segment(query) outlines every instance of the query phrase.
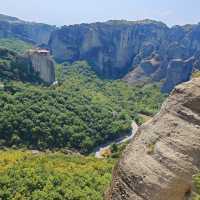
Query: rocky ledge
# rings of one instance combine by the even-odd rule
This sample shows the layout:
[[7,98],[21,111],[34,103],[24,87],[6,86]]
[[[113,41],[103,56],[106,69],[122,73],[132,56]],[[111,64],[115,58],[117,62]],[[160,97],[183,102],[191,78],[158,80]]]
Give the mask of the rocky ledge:
[[122,157],[115,169],[113,173],[113,179],[110,190],[106,196],[106,200],[186,200],[191,198],[192,186],[192,176],[198,172],[200,168],[200,85],[200,77],[176,87],[168,99],[164,104],[159,114],[158,114],[149,122],[145,124],[140,128],[135,137],[124,152]]

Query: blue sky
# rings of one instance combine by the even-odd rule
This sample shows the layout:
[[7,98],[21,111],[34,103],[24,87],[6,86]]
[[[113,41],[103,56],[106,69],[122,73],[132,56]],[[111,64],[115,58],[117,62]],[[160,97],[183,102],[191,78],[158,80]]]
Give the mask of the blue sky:
[[136,20],[149,18],[158,20],[167,23],[168,25],[194,23],[200,22],[200,0],[0,0],[1,7],[0,8],[0,13],[18,17],[27,20],[32,21],[43,22],[60,26],[61,25],[66,25],[85,22],[106,21],[110,19],[119,19]]

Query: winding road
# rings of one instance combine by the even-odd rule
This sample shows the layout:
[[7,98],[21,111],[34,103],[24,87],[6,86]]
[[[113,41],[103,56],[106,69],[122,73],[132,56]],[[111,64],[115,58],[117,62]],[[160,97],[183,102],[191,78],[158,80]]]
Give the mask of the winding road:
[[101,155],[103,151],[104,152],[106,150],[110,149],[110,148],[113,143],[120,144],[124,143],[132,139],[135,135],[139,127],[138,126],[134,120],[132,123],[132,131],[130,135],[124,136],[107,144],[103,145],[99,147],[94,151],[95,155],[95,157],[100,159],[104,157]]

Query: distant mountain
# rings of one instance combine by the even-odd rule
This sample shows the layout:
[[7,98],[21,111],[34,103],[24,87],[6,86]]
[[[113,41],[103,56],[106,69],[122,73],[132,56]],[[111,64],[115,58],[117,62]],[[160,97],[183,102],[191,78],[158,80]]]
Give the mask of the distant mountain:
[[71,62],[78,60],[84,60],[88,61],[95,71],[102,76],[108,78],[122,78],[129,83],[136,84],[143,84],[149,82],[159,82],[162,86],[162,91],[169,92],[179,83],[189,80],[193,71],[200,69],[199,61],[200,49],[200,24],[195,25],[177,26],[170,28],[168,26],[161,22],[150,20],[137,21],[133,22],[122,20],[115,21],[112,20],[104,23],[83,24],[70,26],[65,26],[53,32],[50,39],[49,46],[55,59],[60,62],[68,61]]
[[0,38],[8,38],[13,37],[26,41],[39,45],[43,44],[47,44],[48,43],[52,30],[53,32],[56,28],[57,27],[41,23],[29,22],[24,21],[14,17],[12,17],[5,15],[0,14]]
[[44,48],[49,48],[56,61],[61,62],[72,62],[80,60],[86,60],[101,77],[112,79],[116,79],[121,78],[131,84],[142,84],[154,82],[158,82],[161,86],[162,92],[169,92],[178,84],[190,80],[192,72],[200,70],[200,24],[168,27],[164,23],[148,19],[139,21],[111,20],[103,23],[81,24],[77,25],[65,26],[58,28],[46,24],[30,22],[26,22],[17,18],[4,15],[0,15],[0,38],[8,38],[12,37],[27,41]]

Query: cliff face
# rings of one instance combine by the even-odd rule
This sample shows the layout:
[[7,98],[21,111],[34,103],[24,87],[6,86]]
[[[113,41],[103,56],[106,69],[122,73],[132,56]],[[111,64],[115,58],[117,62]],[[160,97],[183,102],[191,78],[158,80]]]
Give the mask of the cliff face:
[[[155,81],[160,81],[164,83],[162,89],[164,92],[168,92],[172,90],[174,86],[182,82],[189,80],[192,72],[195,68],[194,63],[199,62],[200,42],[200,25],[175,26],[171,28],[167,27],[164,23],[148,20],[135,22],[119,21],[109,21],[105,23],[84,24],[71,26],[65,26],[53,32],[49,44],[51,51],[57,61],[66,61],[87,60],[100,75],[109,78],[120,78],[124,77],[124,80],[130,83],[143,83]],[[178,63],[178,66],[177,66],[173,63]],[[185,67],[187,68],[186,73],[185,72]],[[188,60],[192,61],[194,62],[188,62]]]
[[84,24],[71,26],[65,26],[58,30],[53,33],[51,37],[49,45],[55,58],[60,61],[64,61],[87,60],[94,68],[98,73],[106,77],[111,78],[117,78],[121,77],[127,73],[132,66],[133,58],[137,55],[139,50],[145,46],[145,44],[151,42],[157,46],[159,41],[165,36],[165,32],[169,29],[164,24],[152,21],[147,20],[147,21],[136,22],[118,21],[109,21],[105,23]]
[[55,64],[53,60],[48,52],[49,51],[43,50],[31,50],[29,51],[28,51],[25,57],[29,60],[30,66],[33,70],[36,74],[37,73],[41,80],[48,84],[52,84],[55,80]]
[[121,159],[115,169],[113,175],[113,180],[110,191],[107,195],[107,200],[180,200],[189,199],[192,188],[192,176],[197,173],[200,168],[200,85],[200,77],[177,87],[170,96],[163,106],[160,113],[151,121],[142,126],[137,133],[135,137],[125,151]]
[[46,24],[30,22],[26,22],[21,20],[17,18],[4,15],[0,15],[0,38],[12,37],[16,37],[23,40],[27,41],[32,42],[38,45],[44,44],[48,44],[49,39],[51,34],[56,28],[55,26],[51,26]]
[[32,50],[28,51],[25,55],[18,55],[17,53],[7,49],[1,48],[0,49],[0,81],[11,80],[16,80],[26,82],[37,83],[41,83],[52,84],[55,80],[55,65],[53,60],[49,54],[48,51],[44,50]]

